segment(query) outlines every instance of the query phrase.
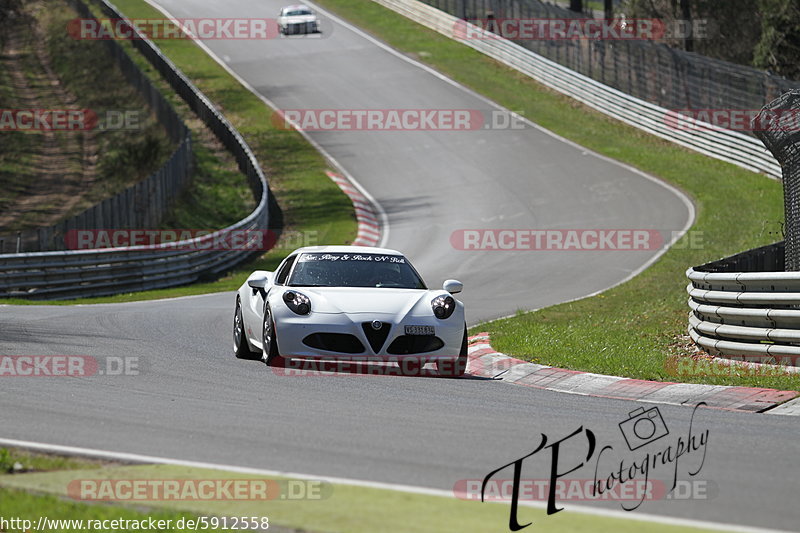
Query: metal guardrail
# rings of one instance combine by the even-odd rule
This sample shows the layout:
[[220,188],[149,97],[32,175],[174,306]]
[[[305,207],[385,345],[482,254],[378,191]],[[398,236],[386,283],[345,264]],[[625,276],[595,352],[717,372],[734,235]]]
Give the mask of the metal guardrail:
[[[510,18],[528,20],[547,19],[566,20],[587,18],[587,14],[569,10],[567,5],[549,5],[538,0],[421,0],[427,4],[462,19],[476,21],[488,29],[490,13],[497,25],[495,32],[504,33],[517,44],[568,68],[637,98],[672,110],[758,110],[768,101],[793,88],[800,88],[800,81],[793,80],[751,67],[716,59],[670,46],[661,41],[642,38],[558,38],[554,39],[526,38],[531,32],[529,26],[516,33],[514,25],[504,28],[498,24],[499,20]],[[730,115],[724,113],[717,118],[712,114],[710,121],[725,128]],[[713,21],[707,21],[710,25],[705,29],[710,36],[723,30]],[[664,30],[678,21],[661,19]],[[694,42],[701,48],[705,39],[698,39]],[[626,18],[623,14],[619,19],[620,23]]]
[[527,75],[541,83],[573,98],[603,113],[637,128],[708,156],[732,163],[752,171],[762,172],[774,178],[781,178],[781,167],[773,156],[758,139],[735,131],[723,129],[704,122],[696,122],[692,130],[676,126],[674,112],[629,95],[567,68],[509,41],[469,24],[469,36],[481,35],[486,38],[464,38],[467,22],[416,0],[373,0],[378,3],[418,23],[466,45]]
[[[219,235],[235,230],[267,229],[269,225],[270,210],[275,207],[265,176],[250,148],[241,136],[215,107],[151,41],[142,35],[131,41],[170,84],[234,156],[241,170],[247,177],[258,205],[248,217],[226,228],[204,237],[163,245],[87,250],[42,252],[0,255],[0,297],[15,297],[33,299],[65,299],[106,295],[174,286],[215,277],[251,256],[254,252],[242,246],[235,250],[209,250]],[[101,0],[105,11],[111,18],[125,18],[109,1]]]
[[[776,361],[800,367],[800,136],[793,118],[788,122],[779,121],[766,130],[756,132],[783,167],[784,208],[786,223],[786,241],[744,252],[687,270],[690,283],[687,289],[690,297],[689,333],[693,341],[712,354],[744,358],[772,358]],[[756,120],[771,112],[787,109],[794,111],[800,109],[800,90],[791,90],[764,107]]]
[[687,270],[689,302],[689,333],[693,341],[711,354],[765,362],[765,358],[771,358],[776,362],[797,365],[800,354],[800,272],[783,272],[785,244],[780,242],[758,248]]
[[771,118],[768,128],[756,131],[756,135],[774,155],[781,165],[783,173],[784,213],[785,224],[784,231],[786,245],[785,250],[785,269],[791,271],[800,271],[800,121],[797,116],[800,111],[800,89],[794,89],[783,94],[763,107],[755,121],[766,122],[767,117]]
[[[689,333],[693,341],[712,354],[749,359],[797,364],[800,359],[800,272],[784,272],[784,242],[739,254],[688,270],[690,305]],[[782,176],[781,165],[759,140],[754,137],[696,121],[697,128],[684,130],[674,126],[675,115],[666,109],[614,89],[541,56],[514,43],[470,25],[469,34],[486,37],[465,39],[467,22],[416,0],[373,0],[378,3],[416,22],[464,44],[517,70],[550,87],[610,116],[647,132],[709,156],[778,178]]]

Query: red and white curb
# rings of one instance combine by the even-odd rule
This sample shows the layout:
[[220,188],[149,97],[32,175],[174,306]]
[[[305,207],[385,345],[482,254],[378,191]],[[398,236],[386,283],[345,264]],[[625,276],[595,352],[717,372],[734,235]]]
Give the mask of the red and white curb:
[[800,392],[748,387],[661,382],[633,379],[569,370],[531,363],[510,357],[496,351],[491,347],[488,333],[480,333],[469,338],[467,373],[471,375],[501,380],[506,382],[564,393],[674,405],[694,405],[702,401],[712,408],[748,412],[763,412],[775,408],[775,414],[800,415]]
[[351,200],[353,204],[358,225],[358,232],[356,238],[352,243],[353,245],[368,246],[375,246],[381,241],[381,227],[374,207],[370,201],[348,180],[344,176],[328,171],[326,173],[340,188]]

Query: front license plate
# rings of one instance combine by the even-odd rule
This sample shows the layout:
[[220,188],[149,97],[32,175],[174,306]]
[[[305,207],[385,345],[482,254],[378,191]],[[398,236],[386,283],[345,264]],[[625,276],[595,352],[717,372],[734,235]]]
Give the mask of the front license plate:
[[405,335],[435,335],[435,330],[434,326],[410,325],[405,325]]

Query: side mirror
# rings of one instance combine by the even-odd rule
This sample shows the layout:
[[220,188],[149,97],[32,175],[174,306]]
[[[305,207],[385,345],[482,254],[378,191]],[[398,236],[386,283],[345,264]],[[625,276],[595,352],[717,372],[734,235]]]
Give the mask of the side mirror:
[[449,279],[443,283],[443,290],[447,291],[448,293],[453,294],[460,293],[463,289],[463,283],[457,280]]
[[263,289],[269,284],[270,280],[270,274],[266,272],[259,272],[253,274],[251,278],[249,278],[247,282],[250,287],[254,289]]

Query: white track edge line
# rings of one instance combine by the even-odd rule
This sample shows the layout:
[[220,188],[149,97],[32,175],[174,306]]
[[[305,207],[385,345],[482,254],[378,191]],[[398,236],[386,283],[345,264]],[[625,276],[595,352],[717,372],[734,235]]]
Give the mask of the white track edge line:
[[[681,190],[663,180],[622,162],[591,150],[561,136],[533,122],[527,118],[520,116],[527,124],[546,134],[588,154],[637,174],[673,192],[685,205],[689,213],[688,220],[678,234],[674,235],[669,244],[639,267],[631,272],[623,279],[603,289],[559,303],[567,303],[595,296],[629,281],[648,268],[665,254],[673,244],[679,240],[692,226],[696,217],[696,211],[693,203]],[[311,2],[306,2],[319,11],[346,28],[391,54],[447,83],[500,110],[511,112],[495,102],[422,63],[410,58],[335,15]],[[375,206],[383,229],[378,247],[385,247],[390,231],[388,217],[382,207],[366,189],[332,156],[303,130],[298,128],[299,133],[316,149],[334,165]],[[200,40],[193,41],[248,90],[276,112],[279,108],[234,71],[218,56]],[[162,12],[173,21],[178,21],[168,10],[157,4],[155,0],[143,0],[151,7]],[[514,316],[509,315],[473,324],[472,327],[493,321]],[[527,310],[534,312],[549,306]]]
[[[594,151],[561,136],[516,113],[528,125],[550,136],[583,152],[625,169],[661,186],[670,191],[682,201],[686,207],[689,214],[688,220],[678,234],[674,235],[669,244],[642,266],[632,272],[628,277],[612,286],[583,297],[589,297],[614,287],[631,279],[647,268],[658,259],[691,228],[696,217],[696,212],[693,202],[685,193],[675,186],[659,178],[632,166]],[[427,65],[409,57],[355,26],[308,0],[306,4],[312,5],[317,10],[358,35],[393,55],[482,101],[487,104],[501,111],[512,112],[499,104],[439,72]],[[403,15],[386,7],[381,6],[399,15]],[[414,21],[405,16],[406,20]]]
[[[662,256],[693,225],[696,215],[694,204],[680,189],[660,179],[636,168],[596,152],[563,137],[533,122],[525,117],[521,117],[529,125],[567,144],[608,162],[615,164],[658,184],[669,190],[684,202],[690,214],[689,219],[682,229],[663,250],[622,280],[609,287],[564,303],[594,296],[628,281],[646,269]],[[450,493],[441,490],[339,478],[322,478],[300,474],[235,467],[157,458],[132,454],[118,454],[130,457],[149,458],[144,462],[159,462],[163,464],[177,464],[202,468],[221,469],[246,473],[265,473],[302,478],[324,479],[331,482],[359,486],[450,497]],[[307,2],[333,20],[388,52],[483,101],[499,110],[510,111],[495,102],[425,65],[406,56],[363,31],[311,2]],[[772,532],[780,530],[760,529],[683,519],[676,519],[644,514],[631,517],[629,513],[591,509],[570,505],[570,510],[582,513],[621,518],[638,519],[673,525],[683,525],[689,527],[702,527],[723,531],[760,532]],[[298,128],[298,132],[327,159],[375,206],[382,224],[382,232],[379,247],[385,247],[389,232],[388,218],[382,207],[366,189],[329,153],[303,130]],[[196,44],[248,90],[275,111],[280,110],[277,106],[229,67],[221,58],[200,40],[195,40]],[[40,445],[41,449],[58,448],[117,455],[118,453],[53,445]],[[173,21],[178,21],[170,12],[152,0],[144,0],[147,4],[163,13]],[[0,443],[17,442],[27,442],[0,438]],[[529,502],[520,502],[523,506],[540,507]]]
[[[378,215],[383,229],[379,246],[384,248],[389,234],[389,226],[388,217],[382,207],[368,191],[325,149],[305,131],[296,127],[296,129],[304,138],[310,144],[344,176],[373,204]],[[264,95],[260,93],[248,82],[232,69],[214,52],[201,40],[192,41],[207,54],[244,87],[277,113],[281,109]],[[153,0],[143,0],[151,7],[163,13],[172,21],[179,25],[178,19],[171,14],[167,9],[159,5]]]
[[[585,153],[625,169],[661,186],[671,192],[683,202],[687,209],[689,216],[684,226],[661,251],[621,280],[612,285],[589,294],[559,303],[567,303],[595,296],[629,281],[648,268],[665,254],[692,226],[696,218],[696,210],[692,201],[682,190],[658,177],[654,176],[628,164],[596,152],[551,131],[521,115],[517,114],[528,125],[552,137]],[[428,66],[405,55],[365,32],[315,4],[307,0],[306,4],[313,5],[315,9],[357,34],[395,56],[425,71],[443,81],[454,86],[489,105],[503,111],[512,112],[504,107]],[[516,315],[508,315],[474,324],[473,327],[493,321],[512,317]],[[528,310],[534,312],[549,306]],[[399,15],[404,16],[384,6],[381,6]]]
[[[14,439],[0,438],[0,445],[9,446],[38,451],[97,458],[133,463],[148,464],[161,464],[232,472],[246,474],[296,478],[306,480],[315,480],[344,485],[455,499],[452,491],[405,485],[327,476],[316,476],[291,472],[166,458],[122,452],[115,452],[96,449],[34,442]],[[573,505],[562,502],[566,511],[615,519],[623,519],[656,523],[673,526],[700,528],[717,531],[731,531],[739,533],[789,533],[782,530],[756,528],[691,519],[674,518],[644,513],[640,514],[610,509],[598,509],[580,505]],[[546,502],[519,501],[519,505],[541,509],[546,509]],[[486,502],[500,504],[509,502]]]

